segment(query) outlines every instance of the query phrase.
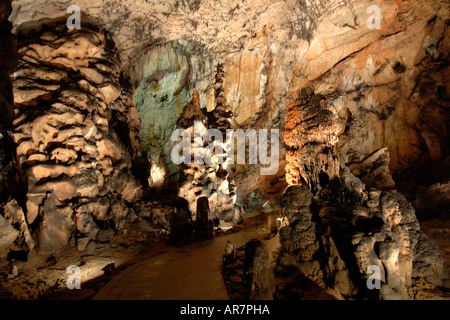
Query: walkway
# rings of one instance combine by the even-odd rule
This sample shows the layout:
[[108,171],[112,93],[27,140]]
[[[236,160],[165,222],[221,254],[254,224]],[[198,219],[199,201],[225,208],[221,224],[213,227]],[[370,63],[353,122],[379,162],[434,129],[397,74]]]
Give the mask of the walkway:
[[[97,300],[220,300],[228,300],[228,294],[222,276],[222,258],[225,247],[228,240],[232,241],[236,248],[240,247],[253,238],[262,239],[264,235],[268,231],[265,225],[255,224],[239,232],[228,235],[222,235],[212,240],[196,243],[180,248],[172,248],[167,252],[144,261],[128,268],[108,282],[92,299]],[[278,237],[274,237],[269,242],[269,252],[276,248],[278,241]]]

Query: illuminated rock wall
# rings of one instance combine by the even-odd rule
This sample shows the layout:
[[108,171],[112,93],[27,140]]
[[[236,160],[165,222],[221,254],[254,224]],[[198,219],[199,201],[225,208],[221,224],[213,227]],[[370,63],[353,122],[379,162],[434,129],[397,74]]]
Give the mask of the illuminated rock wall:
[[15,117],[13,127],[13,137],[17,147],[18,164],[21,174],[27,183],[26,220],[36,237],[38,251],[50,253],[65,247],[71,240],[81,250],[85,249],[90,241],[95,241],[100,226],[123,231],[137,217],[127,204],[135,199],[136,192],[140,187],[131,172],[131,161],[139,145],[138,137],[140,126],[139,115],[134,106],[131,87],[120,71],[120,61],[113,42],[108,33],[93,27],[79,31],[69,31],[65,24],[55,21],[34,34],[19,33],[19,66],[14,76]]

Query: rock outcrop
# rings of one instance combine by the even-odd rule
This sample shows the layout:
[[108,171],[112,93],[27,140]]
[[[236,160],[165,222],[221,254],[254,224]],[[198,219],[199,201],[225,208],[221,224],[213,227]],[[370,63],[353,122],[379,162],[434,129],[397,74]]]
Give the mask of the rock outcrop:
[[[283,247],[277,262],[284,268],[295,268],[308,278],[312,280],[329,293],[338,298],[363,297],[386,299],[413,299],[413,282],[421,278],[436,286],[442,286],[442,281],[448,277],[448,270],[436,244],[421,231],[412,207],[401,194],[395,191],[384,192],[373,190],[360,192],[337,176],[315,196],[304,186],[290,186],[280,200],[280,204],[289,221],[289,226],[280,229],[280,242]],[[367,284],[373,272],[373,265],[380,270],[380,287],[372,291]]]
[[73,238],[80,250],[84,250],[90,241],[95,240],[101,226],[112,226],[116,230],[124,230],[136,219],[136,215],[127,204],[135,199],[135,195],[140,186],[131,172],[131,161],[138,149],[140,124],[139,115],[134,106],[130,83],[120,71],[120,61],[113,42],[108,33],[96,28],[69,31],[64,23],[55,20],[33,34],[18,32],[19,44],[19,66],[14,75],[15,118],[13,126],[13,137],[17,147],[18,164],[21,174],[27,185],[26,221],[37,237],[37,247],[39,252],[51,253],[62,248]]
[[335,107],[322,96],[315,94],[312,88],[308,87],[301,90],[299,96],[299,104],[288,107],[284,141],[290,148],[286,156],[288,163],[286,166],[286,180],[288,184],[299,184],[304,183],[311,189],[320,188],[328,183],[329,180],[339,175],[339,164],[336,147],[338,141],[338,137],[342,129],[342,125],[336,111]]
[[[372,188],[366,191],[366,186],[345,167],[341,168],[335,145],[340,128],[338,118],[332,111],[323,97],[315,97],[313,91],[308,87],[299,93],[299,105],[291,106],[288,115],[299,114],[289,118],[286,124],[285,141],[292,148],[288,153],[287,178],[290,185],[280,199],[280,205],[290,224],[280,229],[280,242],[283,248],[277,262],[284,268],[296,268],[305,276],[338,298],[365,297],[374,297],[382,299],[406,299],[415,297],[412,289],[413,279],[421,278],[436,286],[441,286],[443,280],[448,277],[448,270],[436,244],[422,232],[413,207],[397,190],[383,191]],[[364,177],[375,186],[390,188],[393,181],[387,168],[385,159],[390,157],[385,148],[370,156],[378,161],[363,161],[359,164]],[[378,270],[377,279],[380,283],[375,292],[368,283],[374,270]]]
[[268,251],[265,245],[260,240],[252,239],[245,244],[245,252],[243,262],[243,278],[246,289],[246,298],[253,300],[272,300],[275,290],[275,281]]
[[348,167],[353,174],[357,177],[361,177],[361,182],[364,183],[367,188],[373,187],[377,189],[387,189],[395,187],[395,183],[390,172],[389,167],[390,157],[388,148],[384,147],[374,152],[363,159],[362,160],[353,162],[348,164]]
[[193,85],[196,81],[195,77],[200,70],[201,65],[197,65],[188,49],[184,44],[176,42],[155,45],[144,51],[145,53],[131,70],[132,84],[136,88],[134,95],[137,108],[141,119],[142,127],[140,131],[141,145],[141,152],[150,161],[150,172],[148,177],[149,187],[159,189],[173,185],[180,177],[179,166],[174,164],[171,158],[171,151],[175,144],[171,139],[171,134],[177,127],[177,121],[183,118],[182,112],[184,107],[190,103],[192,99]]
[[334,295],[338,298],[354,296],[358,292],[356,287],[351,278],[349,269],[342,257],[340,252],[327,226],[322,224],[321,220],[317,217],[317,213],[312,210],[314,198],[311,192],[304,186],[290,186],[280,199],[280,204],[284,213],[288,219],[289,225],[280,229],[280,241],[282,248],[278,258],[278,264],[284,268],[296,268],[305,276],[315,282],[321,287],[328,290],[328,293]]
[[[0,110],[4,116],[0,121],[0,258],[32,252],[51,253],[69,244],[85,251],[92,242],[107,242],[113,234],[130,232],[157,233],[166,238],[173,228],[189,241],[197,210],[197,199],[207,197],[210,217],[227,227],[240,219],[235,203],[260,193],[255,210],[284,194],[280,203],[291,224],[280,232],[283,249],[279,265],[297,267],[303,274],[339,298],[373,295],[383,298],[408,298],[416,278],[439,286],[446,272],[434,243],[420,231],[413,207],[394,188],[415,199],[411,203],[422,212],[445,213],[447,202],[448,178],[435,171],[436,180],[415,190],[399,187],[405,174],[415,179],[424,168],[449,160],[449,29],[450,9],[448,1],[294,0],[193,1],[79,0],[81,29],[67,29],[68,5],[66,0],[16,0],[0,2]],[[259,165],[175,164],[170,157],[175,144],[170,135],[179,127],[191,132],[191,150],[205,151],[205,143],[194,136],[195,130],[258,129],[279,128],[286,144],[280,147],[280,167],[277,174],[262,177]],[[152,213],[162,208],[134,202],[139,188],[177,194],[188,202],[185,208]],[[366,290],[367,266],[379,266],[383,285],[379,292]],[[18,37],[18,68],[11,81],[9,75],[17,69],[16,40],[10,30]]]
[[17,67],[17,38],[11,33],[12,25],[8,20],[9,15],[11,12],[11,1],[0,1],[0,22],[1,36],[0,41],[1,45],[0,54],[0,111],[2,115],[0,119],[0,267],[5,264],[10,250],[21,251],[23,246],[34,247],[34,241],[31,237],[25,220],[23,210],[19,205],[18,200],[23,206],[23,195],[17,169],[16,148],[11,133],[12,125],[14,117],[14,110],[13,106],[14,100],[10,75]]

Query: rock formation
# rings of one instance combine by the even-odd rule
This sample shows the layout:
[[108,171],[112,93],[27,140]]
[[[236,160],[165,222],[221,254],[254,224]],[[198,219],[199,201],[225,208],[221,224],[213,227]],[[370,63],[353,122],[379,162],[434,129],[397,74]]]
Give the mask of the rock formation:
[[13,136],[17,146],[17,154],[22,175],[28,184],[26,209],[27,221],[38,233],[38,251],[50,253],[65,246],[75,231],[77,245],[82,251],[90,240],[94,240],[99,229],[93,219],[106,225],[113,224],[117,230],[124,229],[135,218],[135,214],[127,208],[126,202],[134,200],[139,185],[131,173],[131,160],[139,146],[138,136],[140,127],[139,116],[134,106],[130,84],[120,71],[120,61],[113,43],[108,33],[95,28],[81,31],[69,31],[65,24],[54,22],[32,35],[19,32],[19,66],[14,75],[14,88],[16,117],[13,128]]
[[246,243],[243,264],[243,278],[246,289],[246,295],[248,299],[257,300],[272,300],[275,289],[275,282],[268,251],[265,245],[255,238]]
[[339,175],[339,164],[336,147],[339,135],[342,129],[342,125],[336,111],[335,107],[331,104],[323,97],[315,94],[311,87],[306,87],[300,91],[299,98],[299,104],[288,107],[285,135],[285,142],[291,148],[285,157],[288,162],[286,169],[286,180],[288,184],[297,184],[304,183],[311,189],[319,188],[324,185],[331,179]]
[[[408,299],[413,297],[412,288],[413,282],[423,278],[437,286],[442,286],[442,281],[448,277],[448,270],[436,244],[421,231],[412,207],[401,194],[395,191],[382,192],[376,190],[364,191],[356,198],[357,191],[343,179],[336,177],[315,196],[304,186],[290,186],[280,200],[283,211],[289,219],[289,226],[280,229],[280,242],[283,248],[277,262],[284,268],[294,267],[307,277],[338,298],[360,297],[377,297],[383,299]],[[380,279],[380,289],[373,292],[366,285],[372,273],[370,266],[376,266],[381,270]]]
[[[277,211],[277,199],[291,224],[280,231],[280,267],[292,266],[337,297],[411,298],[415,280],[420,278],[439,286],[447,273],[436,247],[420,229],[416,216],[448,215],[449,153],[449,30],[450,10],[448,0],[401,1],[339,0],[242,0],[184,0],[152,1],[130,0],[78,0],[80,28],[68,29],[68,19],[74,19],[65,0],[21,0],[0,2],[0,112],[0,259],[0,264],[33,253],[52,254],[68,245],[84,252],[92,244],[109,242],[114,236],[134,234],[138,238],[150,235],[174,241],[192,241],[198,198],[208,198],[209,220],[226,229],[239,221],[246,204],[257,212],[265,204]],[[177,142],[170,137],[180,127],[191,134],[191,151],[206,152],[206,143],[193,134],[215,128],[224,135],[227,129],[279,129],[284,140],[279,151],[280,167],[276,174],[264,177],[256,164],[174,163],[171,153]],[[366,291],[367,266],[379,266],[383,285],[379,291]]]
[[[280,205],[289,222],[289,226],[283,227],[280,231],[280,242],[283,247],[277,262],[284,268],[296,268],[304,275],[337,298],[364,297],[376,297],[382,299],[404,299],[413,298],[411,286],[414,279],[422,278],[437,286],[441,286],[443,280],[448,278],[448,270],[436,244],[421,231],[413,206],[397,191],[383,191],[372,188],[366,191],[365,185],[345,167],[339,171],[339,159],[334,148],[339,130],[338,117],[334,117],[323,97],[315,97],[313,91],[309,87],[300,92],[298,105],[291,106],[288,114],[298,113],[299,115],[290,117],[286,124],[285,138],[286,144],[292,148],[288,153],[287,177],[290,185],[280,199]],[[381,177],[371,182],[384,187],[390,187],[391,178],[386,169],[387,164],[381,161],[381,170],[368,170],[364,176]],[[378,280],[380,284],[375,292],[368,282],[374,269],[379,270]],[[373,158],[381,158],[376,153]],[[308,161],[310,155],[314,161]]]
[[[190,147],[189,153],[185,155],[183,150],[180,150],[184,157],[190,157],[190,163],[185,163],[186,161],[180,165],[181,176],[179,182],[179,188],[178,195],[188,201],[190,210],[195,221],[196,218],[198,199],[205,197],[209,200],[209,213],[210,219],[222,220],[223,222],[232,220],[235,212],[233,190],[227,178],[229,173],[225,170],[226,163],[214,163],[213,158],[208,152],[209,143],[219,143],[212,140],[212,137],[207,138],[205,133],[208,128],[217,129],[211,126],[220,121],[220,117],[208,116],[207,111],[200,108],[197,92],[194,91],[192,102],[186,105],[178,122],[177,126],[187,134],[187,140],[186,144]],[[222,131],[217,131],[221,136],[223,141],[226,137]],[[221,142],[222,151],[226,149],[225,142]],[[209,164],[205,159],[211,159]],[[179,137],[180,142],[185,138]],[[196,161],[196,157],[201,160]]]
[[210,210],[209,205],[209,201],[207,197],[200,197],[197,201],[196,224],[196,238],[200,241],[209,240],[213,238],[213,221],[209,219],[209,212]]
[[8,20],[9,15],[11,12],[11,1],[2,1],[0,4],[0,23],[2,48],[0,50],[0,109],[2,116],[0,120],[0,265],[3,266],[6,262],[10,248],[20,251],[22,246],[27,246],[34,247],[34,241],[31,237],[24,216],[24,214],[17,201],[22,202],[23,198],[21,195],[21,185],[18,178],[16,150],[11,132],[14,116],[12,84],[10,74],[17,68],[17,53],[16,49],[17,41],[16,37],[11,33],[12,25]]

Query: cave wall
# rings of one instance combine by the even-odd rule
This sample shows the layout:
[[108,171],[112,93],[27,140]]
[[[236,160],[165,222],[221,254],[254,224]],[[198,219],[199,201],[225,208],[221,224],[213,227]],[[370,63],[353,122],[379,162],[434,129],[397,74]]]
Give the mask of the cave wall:
[[11,133],[12,123],[14,116],[12,84],[10,74],[17,68],[17,53],[16,49],[17,41],[16,37],[11,33],[12,25],[8,20],[11,10],[11,1],[0,1],[0,21],[1,37],[0,41],[1,45],[0,54],[0,109],[2,116],[0,120],[0,266],[4,265],[9,252],[9,247],[17,248],[17,244],[20,237],[23,241],[24,230],[17,230],[14,226],[19,222],[19,227],[23,225],[23,215],[18,217],[17,222],[14,216],[10,215],[8,208],[11,206],[19,207],[17,200],[24,200],[20,195],[20,185],[18,177],[15,147]]
[[174,164],[171,158],[171,151],[177,142],[171,141],[171,136],[177,127],[177,122],[186,106],[191,102],[194,88],[196,88],[204,92],[208,91],[206,110],[208,105],[214,103],[214,92],[212,88],[214,66],[211,62],[212,58],[207,53],[203,52],[201,46],[186,41],[176,41],[156,44],[145,50],[143,55],[130,71],[133,86],[135,90],[134,95],[136,106],[141,119],[140,139],[141,143],[141,152],[146,155],[150,163],[149,187],[159,189],[169,187],[178,181],[180,174],[180,167]]
[[13,193],[17,193],[17,187],[15,165],[15,149],[10,132],[14,115],[13,103],[14,99],[12,91],[12,82],[9,75],[14,71],[17,66],[17,57],[16,48],[17,40],[11,32],[12,25],[8,20],[9,15],[12,10],[10,1],[1,1],[1,8],[0,24],[2,37],[1,39],[2,47],[0,55],[0,111],[3,116],[0,121],[0,161],[1,165],[0,170],[0,202],[5,203]]
[[[447,267],[436,243],[428,238],[426,234],[422,232],[413,207],[397,190],[382,191],[374,188],[366,189],[365,184],[351,173],[349,167],[339,167],[340,160],[336,146],[337,136],[342,124],[332,103],[323,96],[314,93],[310,86],[299,92],[299,105],[290,106],[284,139],[290,148],[287,159],[287,181],[289,186],[280,199],[280,205],[289,222],[288,226],[284,226],[279,230],[281,248],[277,263],[284,270],[296,269],[330,294],[339,299],[347,299],[351,297],[385,299],[414,299],[417,282],[423,279],[436,286],[442,286],[443,281],[448,277]],[[380,284],[376,289],[368,287],[372,268],[378,268],[379,272],[377,278]],[[381,161],[381,167],[377,168],[386,174],[388,163]]]
[[388,148],[390,155],[389,166],[392,174],[396,175],[412,167],[421,167],[428,163],[439,160],[448,155],[448,112],[446,107],[448,99],[448,83],[445,79],[449,69],[448,3],[436,1],[424,2],[418,4],[406,1],[399,3],[392,1],[378,3],[381,10],[381,29],[369,29],[366,24],[366,8],[373,2],[355,1],[345,7],[339,8],[320,23],[316,31],[321,36],[313,39],[303,63],[294,69],[292,89],[301,88],[307,83],[313,84],[316,92],[328,96],[338,109],[339,115],[347,127],[340,137],[339,147],[342,163],[357,163],[375,151],[384,147]]
[[[391,188],[395,185],[390,173],[399,174],[411,167],[420,168],[430,162],[439,161],[448,155],[448,64],[448,2],[427,0],[420,3],[405,1],[281,1],[193,1],[80,0],[77,4],[81,9],[81,31],[42,30],[42,26],[67,19],[67,1],[14,1],[11,17],[15,32],[27,39],[21,50],[21,67],[15,75],[16,101],[15,139],[18,146],[19,164],[29,188],[25,214],[38,225],[46,218],[42,211],[46,205],[56,222],[67,221],[60,243],[66,243],[69,231],[78,234],[82,248],[95,234],[96,226],[90,231],[75,222],[75,217],[85,217],[88,225],[92,216],[101,220],[104,213],[81,213],[91,202],[102,209],[116,203],[118,224],[134,217],[126,205],[138,187],[131,171],[131,163],[136,154],[143,153],[150,162],[149,175],[153,184],[171,183],[170,174],[176,181],[178,169],[168,158],[169,136],[184,108],[192,102],[195,90],[199,107],[207,112],[225,115],[223,121],[233,128],[279,128],[281,138],[290,124],[297,125],[295,115],[300,102],[299,93],[308,87],[331,107],[341,124],[332,134],[332,155],[338,156],[341,168],[346,167],[368,187]],[[280,169],[275,176],[261,176],[257,165],[231,166],[227,179],[235,182],[238,199],[244,199],[252,189],[276,199],[286,188],[286,177],[299,176],[297,166],[286,166],[292,148],[280,141]],[[381,29],[369,29],[366,23],[370,16],[366,9],[374,3],[381,8]],[[340,172],[336,166],[326,174],[331,178]],[[82,195],[72,187],[87,184]],[[311,181],[320,182],[318,170]],[[45,168],[47,173],[40,177],[39,168]],[[68,75],[75,77],[76,82],[67,82]],[[92,100],[100,107],[92,109]],[[220,68],[220,82],[216,77]],[[152,166],[156,173],[153,181]]]

